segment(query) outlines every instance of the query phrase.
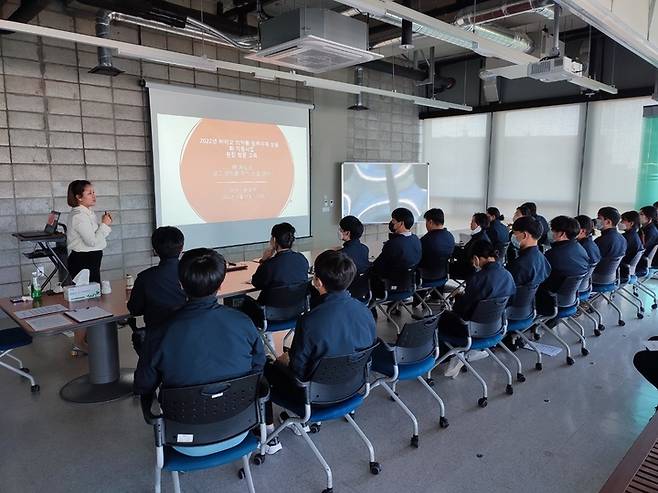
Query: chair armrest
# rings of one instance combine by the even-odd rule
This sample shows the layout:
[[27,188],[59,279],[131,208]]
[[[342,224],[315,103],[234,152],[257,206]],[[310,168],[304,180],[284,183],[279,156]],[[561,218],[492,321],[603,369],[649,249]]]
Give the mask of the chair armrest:
[[144,327],[138,327],[136,317],[132,317],[132,316],[127,319],[127,323],[131,328],[134,331],[144,329]]
[[146,395],[140,395],[140,403],[144,419],[148,425],[156,425],[163,420],[163,414],[153,414],[152,409],[153,398],[153,394]]
[[372,353],[371,369],[384,376],[374,380],[370,386],[373,388],[378,386],[383,382],[387,382],[391,383],[397,381],[399,372],[398,367],[395,346],[392,346],[379,339],[379,343]]

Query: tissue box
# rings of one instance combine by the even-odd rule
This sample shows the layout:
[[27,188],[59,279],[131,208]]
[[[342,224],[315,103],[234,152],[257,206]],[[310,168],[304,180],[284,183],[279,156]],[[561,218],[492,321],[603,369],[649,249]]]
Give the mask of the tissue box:
[[79,286],[67,286],[63,288],[64,295],[64,299],[69,302],[72,302],[101,297],[100,283],[92,282],[88,284]]

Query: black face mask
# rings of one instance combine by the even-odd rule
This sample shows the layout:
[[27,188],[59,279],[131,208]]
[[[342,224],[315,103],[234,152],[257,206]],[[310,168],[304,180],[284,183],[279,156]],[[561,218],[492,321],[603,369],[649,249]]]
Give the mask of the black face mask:
[[393,221],[390,221],[388,225],[389,230],[391,233],[395,233],[395,227]]

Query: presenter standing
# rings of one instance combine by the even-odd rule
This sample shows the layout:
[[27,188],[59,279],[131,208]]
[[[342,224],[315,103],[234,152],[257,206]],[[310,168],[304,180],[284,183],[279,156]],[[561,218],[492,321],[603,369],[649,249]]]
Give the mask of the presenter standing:
[[[88,281],[100,283],[100,270],[103,250],[106,246],[106,238],[111,233],[112,215],[105,210],[100,223],[92,209],[96,203],[96,196],[92,184],[86,180],[74,180],[68,185],[67,202],[71,209],[67,234],[68,269],[72,279],[83,269],[88,269],[90,273]],[[86,330],[82,329],[76,331],[72,353],[73,357],[87,354]]]

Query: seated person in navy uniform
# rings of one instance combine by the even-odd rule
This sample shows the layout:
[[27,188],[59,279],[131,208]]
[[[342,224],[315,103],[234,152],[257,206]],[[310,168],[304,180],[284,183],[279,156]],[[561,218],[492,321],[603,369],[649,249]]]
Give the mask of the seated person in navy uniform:
[[619,228],[625,232],[622,235],[626,241],[627,246],[625,255],[620,266],[620,276],[623,281],[627,280],[629,276],[629,267],[638,253],[645,250],[638,233],[640,225],[640,217],[638,212],[634,211],[627,211],[622,214]]
[[652,266],[647,266],[647,257],[658,243],[658,212],[654,206],[646,206],[641,208],[639,212],[641,228],[639,233],[645,250],[642,262],[638,269],[639,272],[646,271],[648,267],[651,267],[658,266],[658,253],[654,257]]
[[[266,364],[265,375],[271,387],[272,394],[285,395],[287,400],[303,402],[303,398],[294,382],[294,377],[304,382],[309,379],[316,364],[323,357],[346,355],[373,345],[376,340],[375,322],[368,308],[363,304],[351,297],[346,290],[356,275],[356,266],[348,256],[339,251],[327,250],[315,258],[313,284],[321,296],[321,303],[299,318],[290,349],[274,362]],[[269,432],[273,431],[272,405],[268,403],[266,411],[266,420]],[[272,450],[281,448],[277,438],[267,444]]]
[[575,216],[576,221],[579,223],[580,229],[577,239],[578,243],[584,248],[588,255],[590,264],[590,268],[595,266],[601,261],[601,253],[593,238],[594,221],[589,216],[583,215]]
[[471,319],[474,311],[480,301],[493,298],[510,297],[516,293],[516,286],[512,275],[497,261],[497,251],[488,240],[479,240],[472,245],[471,250],[472,254],[471,261],[474,272],[467,281],[463,293],[456,296],[451,311],[444,311],[439,320],[438,330],[442,334],[454,337],[463,337],[468,334],[465,322]]
[[472,262],[473,254],[473,246],[479,241],[487,241],[491,244],[491,240],[487,233],[487,229],[489,226],[489,219],[486,213],[474,213],[470,221],[471,238],[464,246],[456,248],[454,256],[455,262],[450,265],[450,274],[453,279],[466,280],[474,273]]
[[243,313],[218,303],[217,293],[225,277],[226,265],[224,258],[212,249],[198,248],[186,252],[181,258],[178,269],[180,283],[188,299],[185,305],[169,316],[167,321],[157,329],[161,336],[157,344],[144,346],[144,350],[139,359],[134,379],[134,392],[142,397],[142,405],[150,408],[156,389],[161,385],[165,387],[180,387],[206,384],[262,371],[265,364],[265,355],[263,345],[256,328],[250,319]]
[[486,212],[489,219],[489,226],[487,229],[487,235],[489,236],[490,240],[499,253],[499,255],[503,255],[505,245],[509,244],[511,240],[510,237],[510,233],[508,227],[503,223],[504,217],[496,207],[489,207]]
[[405,208],[397,208],[391,214],[391,220],[388,225],[390,233],[388,241],[384,242],[381,254],[373,262],[371,270],[371,282],[374,295],[381,298],[384,294],[384,279],[396,282],[406,275],[409,269],[415,270],[421,260],[422,254],[421,243],[417,236],[410,231],[415,221],[413,213]]
[[[418,267],[422,274],[423,270],[430,271],[436,268],[438,259],[449,259],[453,254],[455,247],[455,240],[453,235],[444,226],[444,212],[438,208],[434,208],[427,211],[424,216],[427,233],[420,238],[422,255]],[[429,278],[426,280],[437,280]]]
[[545,247],[550,244],[550,240],[549,236],[550,232],[550,228],[547,220],[541,215],[537,214],[537,207],[536,203],[532,202],[526,202],[520,206],[528,209],[533,218],[534,218],[541,224],[543,233],[538,243],[540,250],[544,251]]
[[[309,264],[305,256],[298,252],[291,250],[295,240],[295,228],[290,224],[285,222],[272,226],[270,244],[264,252],[260,260],[260,264],[253,276],[251,282],[256,289],[263,291],[272,288],[288,286],[308,281]],[[263,293],[260,294],[259,301],[263,298]]]
[[367,246],[360,241],[364,231],[364,227],[360,220],[354,216],[346,216],[339,221],[339,239],[343,242],[343,246],[339,251],[350,257],[355,264],[357,269],[357,274],[362,274],[370,269],[369,250]]
[[[512,218],[513,222],[522,217],[532,217],[532,215],[529,208],[525,206],[520,206],[516,208]],[[507,252],[507,261],[509,262],[518,256],[519,252],[518,248],[515,247],[514,243],[510,243]],[[543,248],[538,244],[538,248],[543,252]],[[543,232],[543,226],[542,229]]]
[[[613,207],[603,207],[598,212],[596,222],[596,228],[601,231],[601,236],[595,239],[595,243],[599,248],[602,260],[604,259],[622,257],[625,255],[627,246],[626,239],[617,231],[617,226],[620,221],[621,216],[617,209]],[[596,282],[596,277],[603,267],[603,262],[599,262],[598,267],[594,270],[593,281]]]
[[184,234],[177,228],[168,226],[157,228],[152,234],[151,241],[154,252],[160,259],[159,264],[145,270],[138,274],[128,300],[127,306],[132,317],[143,316],[145,329],[138,329],[134,320],[130,323],[133,329],[132,339],[135,350],[139,355],[145,338],[149,330],[156,327],[167,321],[171,313],[183,305],[186,301],[186,297],[181,287],[178,274],[179,257],[183,249],[184,243]]
[[538,286],[547,279],[551,271],[551,267],[547,259],[538,249],[538,241],[541,236],[542,228],[541,224],[534,218],[530,216],[523,216],[513,222],[511,241],[519,251],[519,256],[515,259],[510,261],[506,267],[513,277],[516,287],[523,286]]
[[586,250],[575,240],[580,230],[580,224],[573,218],[565,216],[558,216],[550,222],[551,234],[551,249],[547,251],[545,255],[551,267],[550,276],[541,284],[537,294],[537,311],[541,314],[551,314],[557,301],[555,297],[565,279],[569,277],[585,275],[589,273],[590,260]]

